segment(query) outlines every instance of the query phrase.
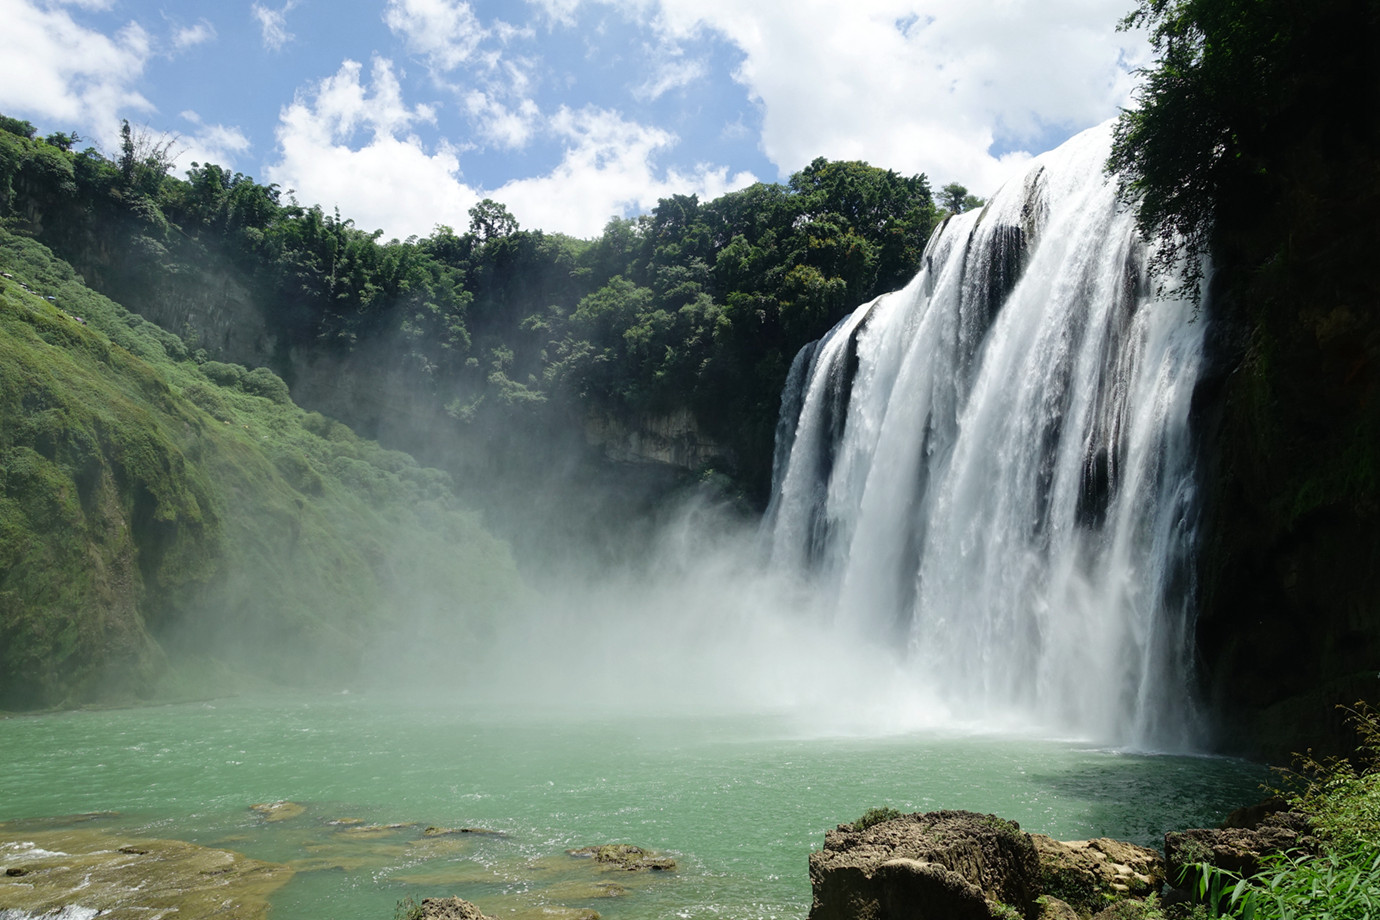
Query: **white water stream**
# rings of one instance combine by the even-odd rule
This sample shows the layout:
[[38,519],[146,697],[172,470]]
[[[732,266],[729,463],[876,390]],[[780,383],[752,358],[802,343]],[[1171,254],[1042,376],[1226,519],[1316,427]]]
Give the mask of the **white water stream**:
[[903,665],[927,694],[955,718],[1035,726],[1137,747],[1186,748],[1195,741],[1189,640],[1197,502],[1187,415],[1201,357],[1203,325],[1190,301],[1159,298],[1146,270],[1149,254],[1103,170],[1111,133],[1108,125],[1084,133],[1035,161],[982,209],[954,217],[930,240],[922,270],[906,288],[866,304],[798,357],[783,401],[773,499],[766,522],[774,564],[803,574],[832,606],[836,623],[903,649]]

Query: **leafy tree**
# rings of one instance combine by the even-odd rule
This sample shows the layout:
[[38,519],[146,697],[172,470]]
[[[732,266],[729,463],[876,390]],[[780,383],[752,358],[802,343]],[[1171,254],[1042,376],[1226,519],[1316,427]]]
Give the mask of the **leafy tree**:
[[504,205],[487,198],[469,209],[470,223],[470,231],[481,244],[492,239],[507,237],[518,231],[519,227],[517,221]]
[[[1144,0],[1122,21],[1122,28],[1147,27],[1156,56],[1137,95],[1137,107],[1121,114],[1108,167],[1119,174],[1123,195],[1136,203],[1141,232],[1162,244],[1157,264],[1163,268],[1182,256],[1188,260],[1188,281],[1196,282],[1209,247],[1222,245],[1241,228],[1259,227],[1267,207],[1317,164],[1288,156],[1287,151],[1336,145],[1331,154],[1374,145],[1375,118],[1380,96],[1375,77],[1375,44],[1380,25],[1380,4],[1373,0],[1320,0],[1306,4],[1282,0]],[[1233,228],[1219,228],[1218,220],[1229,214]]]
[[964,186],[956,182],[952,182],[942,187],[940,201],[941,206],[951,213],[962,213],[966,208],[967,202],[970,197],[968,189]]

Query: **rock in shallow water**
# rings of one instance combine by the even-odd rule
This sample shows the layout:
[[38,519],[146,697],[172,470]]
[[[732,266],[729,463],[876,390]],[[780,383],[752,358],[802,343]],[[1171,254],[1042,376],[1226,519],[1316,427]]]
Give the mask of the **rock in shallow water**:
[[476,905],[457,897],[447,898],[425,898],[421,903],[421,920],[495,920],[482,912]]
[[640,847],[626,844],[611,844],[585,847],[566,851],[571,856],[586,858],[592,858],[599,863],[630,871],[640,871],[644,870],[667,871],[673,870],[677,867],[673,858],[656,856]]
[[266,916],[268,897],[294,874],[287,866],[251,860],[237,853],[171,840],[127,838],[97,830],[31,831],[0,825],[0,863],[5,871],[0,877],[0,905],[43,916],[64,910],[83,909],[111,917],[176,916],[182,920],[221,916],[252,920]]

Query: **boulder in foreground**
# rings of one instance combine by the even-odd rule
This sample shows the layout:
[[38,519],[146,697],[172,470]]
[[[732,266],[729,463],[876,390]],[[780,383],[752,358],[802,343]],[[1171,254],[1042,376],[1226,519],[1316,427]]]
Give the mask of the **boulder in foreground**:
[[1038,915],[1037,899],[1040,894],[1040,864],[1034,842],[1017,824],[997,817],[963,811],[941,811],[924,814],[905,815],[859,830],[845,824],[826,834],[824,849],[810,855],[809,868],[813,894],[809,920],[1009,920],[1013,915],[1032,920]]

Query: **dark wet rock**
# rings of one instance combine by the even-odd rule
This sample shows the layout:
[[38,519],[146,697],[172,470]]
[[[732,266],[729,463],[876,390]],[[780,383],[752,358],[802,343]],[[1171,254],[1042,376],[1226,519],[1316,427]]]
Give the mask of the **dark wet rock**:
[[497,837],[503,837],[507,835],[502,832],[489,829],[468,827],[454,828],[448,828],[436,826],[427,826],[422,832],[423,837],[434,837],[454,835],[477,835]]
[[1041,889],[1044,895],[1055,898],[1084,913],[1097,913],[1114,900],[1126,898],[1144,898],[1159,891],[1165,880],[1165,862],[1157,851],[1109,838],[1063,842],[1038,834],[1032,836],[1039,858]]
[[597,862],[615,868],[631,871],[651,870],[656,871],[669,871],[677,868],[673,858],[654,855],[641,847],[625,844],[611,844],[584,847],[566,851],[570,856],[581,858],[592,858]]
[[1288,803],[1283,797],[1276,795],[1257,804],[1241,808],[1231,812],[1222,824],[1222,828],[1233,828],[1256,829],[1267,819],[1274,815],[1288,811]]
[[1232,827],[1213,829],[1197,829],[1168,833],[1165,837],[1166,868],[1170,884],[1183,885],[1188,878],[1184,871],[1199,863],[1205,863],[1241,875],[1251,875],[1260,870],[1264,857],[1291,850],[1316,851],[1317,841],[1312,837],[1310,824],[1303,815],[1293,812],[1277,812],[1264,817],[1254,828]]
[[1032,920],[1039,915],[1039,863],[1034,841],[1014,823],[994,816],[961,811],[943,811],[902,816],[858,831],[846,824],[826,834],[824,849],[810,855],[809,866],[813,897],[809,920],[1005,920],[1014,914]]
[[493,920],[495,919],[482,913],[478,907],[472,903],[456,897],[447,898],[424,898],[421,903],[421,920]]

